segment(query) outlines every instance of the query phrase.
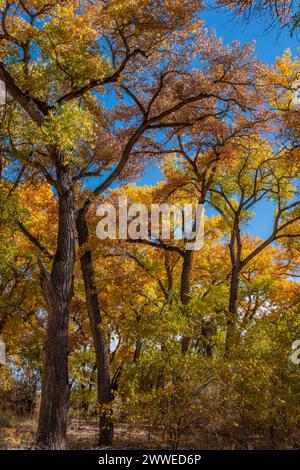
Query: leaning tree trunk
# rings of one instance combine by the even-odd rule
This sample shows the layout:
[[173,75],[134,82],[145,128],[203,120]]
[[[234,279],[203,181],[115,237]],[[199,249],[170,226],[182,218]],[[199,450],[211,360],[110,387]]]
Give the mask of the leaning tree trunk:
[[229,357],[237,343],[237,339],[238,331],[237,333],[238,311],[238,305],[239,283],[239,279],[240,275],[238,267],[233,267],[231,275],[230,291],[229,306],[229,310],[227,318],[227,331],[225,347],[225,357]]
[[[190,250],[185,252],[183,261],[183,265],[181,275],[181,285],[180,296],[181,302],[184,308],[186,308],[190,301],[190,283],[191,271],[193,259],[193,251]],[[185,353],[189,352],[192,344],[192,338],[184,336],[182,339],[182,352]]]
[[[111,388],[110,372],[109,353],[104,334],[100,327],[102,322],[100,307],[94,279],[95,275],[91,252],[87,247],[82,254],[80,259],[85,288],[86,301],[96,357],[97,373],[98,399],[100,408],[99,427],[99,445],[112,445],[114,431],[112,417],[111,403],[112,399]],[[79,244],[80,247],[87,243],[89,237],[89,233],[85,210],[83,207],[77,214],[76,222]]]
[[69,394],[68,365],[68,311],[73,289],[73,274],[75,255],[75,217],[74,196],[71,178],[66,168],[58,173],[58,190],[59,212],[57,247],[50,276],[40,261],[41,284],[48,311],[48,319],[45,346],[45,354],[40,412],[36,442],[37,448],[64,449],[66,445],[66,436],[68,416]]

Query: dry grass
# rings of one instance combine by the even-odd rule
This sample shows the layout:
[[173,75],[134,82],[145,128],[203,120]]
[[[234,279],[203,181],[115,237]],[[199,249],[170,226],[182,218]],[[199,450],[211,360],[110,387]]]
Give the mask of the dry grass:
[[[229,431],[209,432],[202,430],[182,437],[180,448],[187,449],[260,449],[294,449],[300,447],[300,434],[295,429],[295,435],[291,436],[286,442],[281,442],[271,441],[263,434],[254,434],[246,438],[241,435],[232,435]],[[0,414],[0,449],[29,449],[33,448],[35,435],[37,424],[37,419],[35,416],[17,417]],[[115,430],[115,437],[112,449],[169,449],[171,445],[166,438],[153,434],[149,436],[146,429],[138,428],[134,429],[124,423],[118,425]],[[82,420],[72,419],[68,431],[68,448],[73,450],[88,449],[97,449],[98,426],[96,421],[89,422]]]
[[14,416],[10,416],[1,414],[0,427],[0,449],[30,449],[33,443],[36,430],[37,424],[36,418],[31,416],[20,417]]

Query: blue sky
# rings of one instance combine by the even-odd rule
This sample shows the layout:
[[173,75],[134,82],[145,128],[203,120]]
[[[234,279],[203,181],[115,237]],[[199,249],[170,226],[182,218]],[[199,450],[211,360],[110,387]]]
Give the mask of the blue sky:
[[[279,30],[275,29],[267,32],[264,20],[257,18],[244,25],[241,21],[234,21],[231,15],[221,10],[212,10],[204,12],[203,17],[209,29],[214,29],[223,40],[225,44],[229,44],[234,40],[238,40],[243,44],[254,40],[257,57],[262,61],[272,65],[275,61],[277,56],[282,56],[285,49],[290,48],[295,56],[299,51],[300,43],[296,36],[291,38],[288,29]],[[247,230],[253,235],[264,238],[270,234],[272,223],[272,207],[267,202],[262,202],[257,205],[257,209],[254,217],[249,224]],[[161,180],[161,174],[157,165],[149,165],[139,183],[139,185],[154,185]]]
[[299,47],[299,40],[295,37],[291,38],[288,29],[284,28],[280,30],[276,28],[268,32],[265,31],[265,24],[264,19],[256,19],[245,25],[240,21],[233,21],[231,14],[227,14],[223,11],[219,10],[213,10],[204,12],[203,17],[208,28],[214,28],[220,37],[222,37],[225,43],[229,43],[237,38],[243,44],[254,40],[256,44],[256,52],[259,59],[270,64],[274,63],[277,56],[281,56],[283,52],[286,48],[290,48],[295,55]]

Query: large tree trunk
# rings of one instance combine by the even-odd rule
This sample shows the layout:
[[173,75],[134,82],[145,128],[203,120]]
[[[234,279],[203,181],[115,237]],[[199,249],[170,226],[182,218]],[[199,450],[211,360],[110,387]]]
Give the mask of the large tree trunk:
[[58,175],[58,189],[59,213],[57,247],[50,277],[40,261],[41,284],[48,311],[48,319],[45,346],[45,354],[42,389],[41,402],[36,444],[38,448],[64,449],[66,445],[66,436],[68,416],[69,392],[68,367],[68,310],[73,290],[73,272],[75,256],[75,217],[74,196],[71,178],[66,169]]
[[[181,275],[181,284],[180,297],[182,305],[186,308],[190,301],[190,281],[191,271],[193,259],[193,251],[186,251],[184,255],[183,265]],[[185,353],[189,352],[192,344],[192,338],[183,336],[182,341],[182,352]]]
[[233,267],[231,275],[230,291],[229,306],[229,310],[227,318],[227,331],[225,349],[225,356],[228,357],[231,353],[237,343],[237,339],[238,331],[237,333],[238,311],[238,305],[239,283],[239,279],[240,275],[238,267]]
[[[84,282],[87,308],[88,312],[96,357],[97,372],[98,399],[100,408],[99,429],[99,445],[112,445],[114,431],[112,417],[111,403],[112,399],[111,388],[110,372],[109,353],[104,334],[100,327],[102,322],[100,307],[94,279],[95,275],[93,265],[91,253],[90,249],[85,249],[81,256],[81,266]],[[80,247],[87,243],[89,236],[88,226],[86,218],[86,212],[83,207],[77,214],[76,222],[79,244]]]

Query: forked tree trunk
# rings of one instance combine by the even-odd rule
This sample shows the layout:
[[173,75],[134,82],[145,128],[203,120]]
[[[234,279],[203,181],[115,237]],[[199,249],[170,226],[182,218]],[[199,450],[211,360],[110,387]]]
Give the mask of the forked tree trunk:
[[[81,267],[84,281],[87,309],[89,317],[95,352],[96,357],[97,373],[98,400],[100,408],[99,425],[99,445],[112,445],[114,431],[112,417],[111,403],[112,399],[111,388],[110,372],[109,353],[104,334],[100,327],[102,322],[101,313],[98,296],[94,280],[95,274],[93,265],[91,252],[89,249],[85,249],[81,256]],[[89,237],[88,225],[84,208],[77,213],[76,224],[80,248],[88,241]]]
[[68,416],[69,394],[68,365],[68,311],[73,289],[73,274],[75,255],[75,218],[74,197],[71,178],[66,170],[58,176],[58,189],[59,213],[57,247],[50,276],[40,261],[41,284],[48,311],[48,319],[45,346],[45,354],[41,401],[36,444],[38,448],[61,449],[66,448],[66,436]]

